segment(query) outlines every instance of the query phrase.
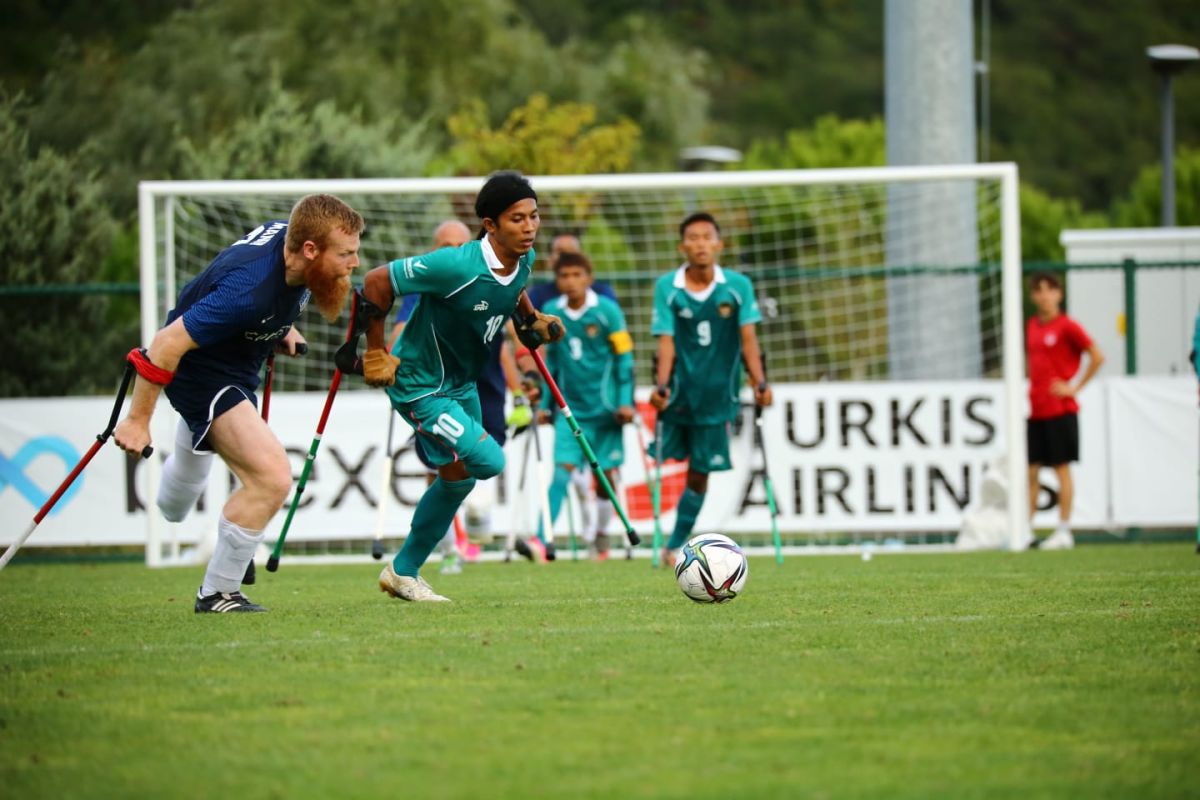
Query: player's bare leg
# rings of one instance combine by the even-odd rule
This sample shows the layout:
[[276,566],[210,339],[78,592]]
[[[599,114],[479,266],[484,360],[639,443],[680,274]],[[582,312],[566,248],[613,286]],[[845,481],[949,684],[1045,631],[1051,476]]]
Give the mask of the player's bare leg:
[[246,599],[239,589],[248,564],[265,535],[264,529],[285,502],[292,483],[291,468],[282,445],[251,404],[246,400],[215,419],[208,435],[214,449],[224,460],[242,485],[231,494],[225,505],[219,522],[217,543],[209,563],[196,605],[197,612],[250,611],[265,610]]
[[1053,534],[1042,543],[1041,549],[1069,549],[1074,547],[1073,535],[1070,529],[1070,520],[1073,503],[1073,481],[1069,462],[1053,466],[1059,485],[1059,522]]

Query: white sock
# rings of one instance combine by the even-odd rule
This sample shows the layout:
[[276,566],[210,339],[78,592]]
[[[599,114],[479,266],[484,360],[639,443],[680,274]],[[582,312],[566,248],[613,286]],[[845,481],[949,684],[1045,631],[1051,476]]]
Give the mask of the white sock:
[[606,497],[602,500],[597,500],[597,509],[596,513],[597,521],[597,533],[606,533],[609,525],[615,513],[612,503]]
[[1055,529],[1055,533],[1058,534],[1071,535],[1071,530],[1070,523],[1066,521],[1060,521]]
[[496,501],[495,494],[495,482],[491,480],[478,480],[475,486],[463,503],[466,530],[469,539],[480,540],[490,539],[492,531],[492,519],[491,510]]
[[213,461],[214,453],[197,454],[192,451],[192,433],[184,421],[180,419],[176,430],[174,451],[167,458],[163,467],[156,503],[166,519],[172,522],[181,522],[194,506],[205,489]]
[[443,556],[448,556],[457,552],[456,539],[454,527],[452,522],[443,538],[438,542],[437,549]]
[[580,468],[573,471],[570,479],[581,499],[580,504],[580,522],[583,540],[590,545],[595,539],[597,528],[596,499],[592,474],[588,469]]
[[265,531],[247,530],[231,522],[222,514],[219,520],[217,542],[207,568],[200,592],[201,596],[207,596],[217,592],[231,593],[239,590],[248,565],[253,558],[257,546],[264,540]]

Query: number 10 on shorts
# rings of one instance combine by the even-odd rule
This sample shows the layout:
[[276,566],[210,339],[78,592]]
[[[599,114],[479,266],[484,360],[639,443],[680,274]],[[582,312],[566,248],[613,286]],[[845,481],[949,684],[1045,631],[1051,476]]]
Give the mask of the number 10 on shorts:
[[452,446],[457,444],[458,440],[463,434],[465,430],[462,424],[448,413],[442,413],[432,426],[432,431],[445,440]]

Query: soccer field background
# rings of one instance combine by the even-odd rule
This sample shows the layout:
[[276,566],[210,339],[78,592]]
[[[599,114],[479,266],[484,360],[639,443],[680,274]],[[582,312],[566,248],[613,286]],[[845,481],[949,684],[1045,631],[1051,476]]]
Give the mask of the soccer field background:
[[375,586],[379,566],[285,566],[248,591],[270,614],[196,616],[190,610],[199,570],[150,570],[126,564],[17,565],[0,575],[0,791],[4,797],[787,797],[1184,796],[1196,791],[1195,757],[1200,737],[1200,561],[1188,544],[1083,547],[1067,552],[791,558],[783,565],[752,558],[746,593],[727,606],[697,606],[679,594],[671,574],[638,562],[475,565],[459,576],[428,576],[454,604],[411,605],[388,599]]

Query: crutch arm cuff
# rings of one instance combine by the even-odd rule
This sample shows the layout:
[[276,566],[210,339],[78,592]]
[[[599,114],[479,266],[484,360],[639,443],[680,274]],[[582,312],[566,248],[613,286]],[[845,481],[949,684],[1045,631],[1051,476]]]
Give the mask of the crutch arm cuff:
[[162,386],[169,385],[175,375],[174,371],[165,369],[154,364],[149,358],[145,348],[135,347],[126,355],[126,360],[132,364],[140,377],[152,383]]

